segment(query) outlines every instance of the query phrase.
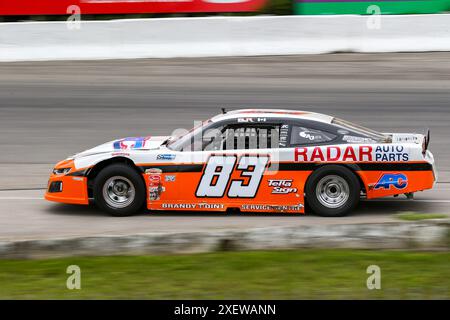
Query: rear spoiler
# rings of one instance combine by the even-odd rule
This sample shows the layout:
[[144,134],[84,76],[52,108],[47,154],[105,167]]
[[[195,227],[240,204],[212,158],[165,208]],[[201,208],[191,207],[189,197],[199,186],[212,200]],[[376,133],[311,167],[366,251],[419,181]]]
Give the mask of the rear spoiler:
[[425,155],[429,145],[430,141],[430,130],[431,129],[427,128],[424,134],[424,137],[422,147],[422,153]]
[[427,150],[428,148],[428,146],[430,142],[430,129],[428,128],[427,127],[425,137],[426,144],[425,146]]
[[430,129],[428,128],[422,133],[383,133],[387,136],[386,137],[390,139],[389,143],[411,143],[422,144],[422,153],[425,155],[429,145],[430,141]]

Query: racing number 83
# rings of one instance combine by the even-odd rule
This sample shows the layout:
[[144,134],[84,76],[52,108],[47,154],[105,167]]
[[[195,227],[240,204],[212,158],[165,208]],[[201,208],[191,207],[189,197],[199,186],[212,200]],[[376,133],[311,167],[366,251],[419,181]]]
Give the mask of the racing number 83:
[[[251,156],[245,155],[239,158],[235,155],[212,155],[209,159],[196,191],[196,197],[207,197],[218,198],[223,197],[229,184],[227,195],[231,198],[252,198],[256,196],[262,177],[270,159],[268,155],[260,156]],[[232,179],[230,184],[229,182],[233,171],[240,171],[240,178]]]

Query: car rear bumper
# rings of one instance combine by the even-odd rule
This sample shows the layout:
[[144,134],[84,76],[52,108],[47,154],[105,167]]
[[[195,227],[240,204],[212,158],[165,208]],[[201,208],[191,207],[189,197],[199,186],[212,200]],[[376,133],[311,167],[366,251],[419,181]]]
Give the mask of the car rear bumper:
[[434,179],[433,186],[434,187],[438,180],[438,174],[434,158],[433,154],[428,150],[427,149],[425,156],[425,160],[429,163],[431,164],[432,168],[433,175]]

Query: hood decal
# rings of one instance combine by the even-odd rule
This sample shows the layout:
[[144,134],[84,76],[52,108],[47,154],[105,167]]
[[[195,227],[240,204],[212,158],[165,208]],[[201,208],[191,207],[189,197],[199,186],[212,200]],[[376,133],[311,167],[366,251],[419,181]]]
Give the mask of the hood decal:
[[147,137],[129,137],[118,140],[113,143],[114,150],[126,150],[141,149],[145,149],[146,145],[146,143],[152,138],[149,136]]
[[167,140],[170,136],[146,136],[144,137],[129,137],[113,141],[113,149],[116,151],[138,150],[140,149],[144,150],[155,149],[159,148],[163,142]]
[[73,156],[73,158],[77,158],[99,154],[110,153],[114,156],[121,155],[125,155],[134,150],[154,150],[160,148],[163,142],[167,140],[170,136],[148,136],[144,137],[130,137],[116,140],[108,142],[98,146],[79,153]]

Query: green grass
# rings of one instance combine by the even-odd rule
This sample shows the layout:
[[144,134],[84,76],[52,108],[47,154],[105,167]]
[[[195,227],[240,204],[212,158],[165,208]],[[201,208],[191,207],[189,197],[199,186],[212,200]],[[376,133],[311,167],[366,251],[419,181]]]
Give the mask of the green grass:
[[444,214],[432,214],[424,213],[408,212],[404,212],[396,215],[396,217],[402,220],[410,221],[414,221],[432,219],[443,219],[448,218],[448,216]]
[[[222,252],[218,253],[187,255],[120,257],[93,257],[40,260],[0,260],[0,299],[6,299],[215,299],[332,299],[336,298],[353,299],[383,299],[450,298],[450,256],[448,252],[367,251],[360,250],[303,250],[295,251]],[[66,267],[73,264],[78,265],[81,269],[81,290],[66,290]],[[375,264],[381,268],[381,290],[368,290],[366,286],[367,275],[366,270],[368,266]]]

